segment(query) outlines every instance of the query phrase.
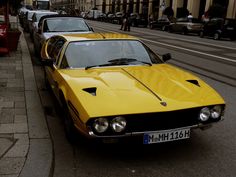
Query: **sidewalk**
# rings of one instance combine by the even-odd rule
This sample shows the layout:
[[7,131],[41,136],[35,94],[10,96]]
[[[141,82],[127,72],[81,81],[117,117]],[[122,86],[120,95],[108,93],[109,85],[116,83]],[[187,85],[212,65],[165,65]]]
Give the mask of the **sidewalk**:
[[[44,113],[38,92],[34,76],[34,73],[30,56],[26,41],[22,32],[17,52],[11,52],[9,56],[0,56],[0,177],[47,177],[52,176],[53,154],[53,149]],[[11,20],[15,20],[14,16]]]

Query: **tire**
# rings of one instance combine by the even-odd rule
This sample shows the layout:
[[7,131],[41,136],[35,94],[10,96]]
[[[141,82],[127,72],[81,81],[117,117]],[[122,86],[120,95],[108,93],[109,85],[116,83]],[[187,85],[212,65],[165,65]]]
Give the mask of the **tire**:
[[204,32],[202,30],[199,34],[200,38],[203,38],[204,36]]
[[162,26],[161,30],[164,31],[166,30],[166,27],[164,26]]
[[135,27],[135,23],[133,21],[131,24],[132,27]]
[[48,81],[45,68],[44,69],[44,76],[45,88],[50,91],[51,91],[51,87],[49,81]]
[[170,33],[174,32],[173,31],[172,27],[169,27],[168,32]]
[[185,35],[189,34],[188,33],[187,27],[186,29],[185,26],[182,30],[182,34]]
[[219,40],[220,38],[220,34],[216,32],[217,33],[214,33],[213,39],[215,40]]
[[65,134],[67,139],[69,143],[74,144],[75,144],[75,143],[77,139],[77,131],[75,127],[71,116],[69,112],[69,110],[67,106],[66,102],[64,98],[65,97],[61,96],[59,97],[64,97],[62,98],[61,99],[61,100],[63,108],[63,112],[64,116],[63,119]]

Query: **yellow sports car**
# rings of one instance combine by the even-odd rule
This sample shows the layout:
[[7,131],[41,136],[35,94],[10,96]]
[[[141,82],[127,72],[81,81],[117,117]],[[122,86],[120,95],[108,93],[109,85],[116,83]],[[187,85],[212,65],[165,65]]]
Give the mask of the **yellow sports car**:
[[65,131],[69,140],[74,140],[77,131],[91,138],[114,139],[129,136],[138,136],[146,144],[157,143],[185,139],[189,138],[192,128],[207,128],[211,125],[222,120],[225,107],[225,103],[221,96],[213,89],[199,78],[185,71],[164,62],[171,58],[170,54],[166,54],[160,57],[151,50],[137,38],[128,35],[109,33],[91,33],[89,34],[70,34],[55,36],[51,37],[44,45],[41,52],[42,61],[45,66],[46,75],[46,79],[56,97],[63,108],[65,113],[64,117]]

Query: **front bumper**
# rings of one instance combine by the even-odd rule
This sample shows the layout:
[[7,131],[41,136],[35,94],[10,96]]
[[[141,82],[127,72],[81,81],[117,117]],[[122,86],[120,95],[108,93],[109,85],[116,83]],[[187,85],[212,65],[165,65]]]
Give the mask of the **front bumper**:
[[[128,137],[143,136],[144,134],[151,133],[155,133],[160,131],[164,131],[162,130],[151,131],[139,132],[133,132],[127,133],[116,135],[98,135],[94,134],[94,132],[89,128],[87,133],[86,134],[87,137],[92,138],[117,138]],[[181,128],[190,128],[191,130],[194,129],[198,129],[198,128],[202,130],[205,130],[212,127],[213,124],[218,123],[216,122],[212,122],[214,123],[207,124],[199,124],[191,126],[183,127],[178,127]],[[221,121],[223,120],[222,118]],[[172,129],[167,129],[170,130]]]

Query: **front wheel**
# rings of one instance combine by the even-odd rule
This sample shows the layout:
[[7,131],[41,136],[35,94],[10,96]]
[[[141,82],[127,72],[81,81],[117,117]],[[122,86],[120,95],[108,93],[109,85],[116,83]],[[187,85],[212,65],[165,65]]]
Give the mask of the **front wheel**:
[[213,37],[214,40],[219,40],[220,38],[220,34],[216,32]]
[[65,134],[68,141],[72,144],[74,144],[76,142],[76,138],[77,132],[72,119],[68,109],[66,108],[64,109],[67,109],[63,111],[65,112],[64,115],[64,124]]
[[188,32],[187,28],[183,28],[182,31],[183,36],[184,35],[188,34]]
[[69,109],[66,103],[66,101],[64,97],[62,92],[60,92],[60,96],[61,104],[63,112],[63,116],[64,126],[65,134],[68,141],[72,144],[74,144],[76,141],[77,135],[77,131],[74,125],[74,121],[73,121],[69,111]]
[[165,31],[166,29],[166,27],[164,26],[162,26],[162,31]]
[[168,30],[169,33],[172,33],[173,31],[172,27],[169,27]]
[[204,32],[202,30],[199,34],[200,38],[203,38],[204,36]]

